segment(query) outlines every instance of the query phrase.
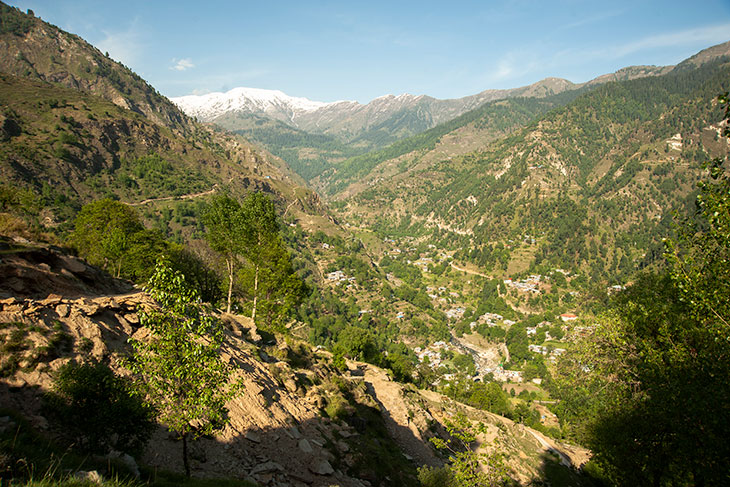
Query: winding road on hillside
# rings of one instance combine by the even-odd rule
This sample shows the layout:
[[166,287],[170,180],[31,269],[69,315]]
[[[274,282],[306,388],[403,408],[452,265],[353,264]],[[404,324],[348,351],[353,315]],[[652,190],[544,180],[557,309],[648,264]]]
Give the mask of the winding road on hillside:
[[473,271],[465,268],[462,268],[458,266],[452,261],[450,264],[452,268],[465,273],[480,276],[485,278],[489,278],[492,277],[477,271]]
[[139,206],[154,202],[161,201],[177,200],[192,199],[212,194],[218,190],[219,186],[217,182],[211,189],[203,192],[187,194],[178,196],[171,196],[147,199],[140,202],[134,203],[129,203],[130,206]]

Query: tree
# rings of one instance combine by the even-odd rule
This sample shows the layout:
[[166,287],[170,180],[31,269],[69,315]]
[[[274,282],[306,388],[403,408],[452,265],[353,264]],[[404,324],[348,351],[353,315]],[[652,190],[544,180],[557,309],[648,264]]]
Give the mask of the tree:
[[241,217],[241,207],[237,201],[226,195],[216,195],[202,216],[207,229],[206,237],[212,249],[222,255],[226,263],[228,278],[227,305],[227,312],[230,313],[231,307],[234,278],[238,262],[238,257],[242,251],[242,244],[244,237],[244,229]]
[[105,269],[111,265],[117,276],[121,275],[121,269],[124,257],[129,247],[129,239],[133,234],[145,230],[135,210],[129,206],[120,202],[109,199],[103,199],[88,204],[83,207],[76,218],[72,241],[81,254],[92,264],[101,266]]
[[473,449],[477,433],[484,432],[484,424],[479,424],[476,430],[465,415],[459,414],[451,421],[445,421],[445,425],[450,437],[448,441],[440,438],[431,438],[431,442],[439,449],[447,451],[450,457],[450,465],[443,469],[435,469],[427,467],[420,467],[418,477],[424,487],[491,487],[503,485],[509,480],[502,456],[497,453],[478,453]]
[[[727,381],[730,364],[730,303],[730,181],[721,159],[709,163],[709,180],[701,182],[696,214],[679,222],[676,239],[666,242],[665,269],[643,274],[633,284],[614,298],[610,311],[588,337],[559,363],[555,392],[567,417],[576,424],[575,431],[594,452],[594,459],[617,485],[687,486],[722,485],[729,481],[726,461],[730,454],[727,438],[730,434],[730,386]],[[725,119],[729,119],[727,94],[720,101],[726,105]]]
[[133,350],[129,365],[136,378],[139,391],[157,407],[160,421],[177,434],[183,443],[182,457],[186,475],[190,476],[187,447],[188,438],[209,434],[227,424],[225,403],[239,391],[238,385],[230,383],[231,369],[220,357],[224,338],[222,325],[200,302],[197,292],[188,287],[183,275],[173,270],[164,261],[159,261],[146,289],[159,306],[140,310],[140,323],[151,331],[149,340],[130,340]]
[[94,361],[80,364],[70,362],[62,366],[56,373],[53,390],[46,395],[46,408],[50,416],[56,418],[62,426],[65,432],[71,435],[79,446],[88,451],[97,453],[115,449],[135,454],[139,452],[150,437],[154,427],[154,409],[133,394],[133,388],[130,381],[117,375],[104,363]]
[[255,322],[258,302],[261,293],[262,271],[267,266],[282,258],[282,251],[284,252],[279,234],[279,229],[276,212],[270,199],[262,193],[249,193],[242,203],[240,211],[243,231],[242,235],[241,248],[242,254],[249,264],[251,269],[252,279],[251,293],[252,297],[252,306],[251,317]]

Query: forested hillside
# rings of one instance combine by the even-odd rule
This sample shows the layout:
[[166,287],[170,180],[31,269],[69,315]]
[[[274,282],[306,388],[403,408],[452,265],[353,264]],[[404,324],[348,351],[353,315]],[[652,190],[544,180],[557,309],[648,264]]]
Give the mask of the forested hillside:
[[[537,270],[542,264],[589,273],[594,279],[624,279],[651,258],[652,251],[667,232],[672,210],[684,208],[686,198],[693,192],[700,163],[713,154],[723,154],[727,143],[719,135],[719,109],[714,97],[722,90],[728,75],[728,63],[721,58],[692,69],[679,68],[665,76],[605,84],[532,122],[528,127],[471,153],[438,159],[434,154],[429,164],[421,164],[424,154],[413,154],[382,166],[398,167],[386,177],[371,178],[371,187],[342,203],[345,216],[358,218],[384,235],[397,229],[416,235],[442,235],[444,230],[453,229],[452,245],[465,249],[456,256],[488,270],[497,266],[495,244],[506,246],[528,239],[532,246],[532,267]],[[386,216],[381,208],[395,208]]]

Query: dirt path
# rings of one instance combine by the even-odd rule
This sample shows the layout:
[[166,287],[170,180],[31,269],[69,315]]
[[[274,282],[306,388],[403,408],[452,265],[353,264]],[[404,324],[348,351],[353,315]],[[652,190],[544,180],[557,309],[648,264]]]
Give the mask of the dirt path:
[[219,185],[216,183],[211,189],[203,192],[187,194],[185,195],[154,198],[147,199],[140,202],[128,204],[131,206],[139,206],[158,201],[166,201],[180,199],[180,200],[196,198],[212,194],[218,190]]
[[428,444],[422,437],[419,430],[411,421],[408,414],[408,409],[404,400],[401,385],[390,380],[384,371],[368,365],[365,369],[364,381],[370,393],[380,405],[388,432],[404,453],[413,459],[416,464],[423,465],[440,466],[441,462],[434,454]]
[[487,275],[479,272],[470,270],[465,268],[462,268],[458,266],[452,261],[450,264],[452,268],[456,269],[457,270],[468,274],[477,275],[485,278],[489,278],[491,277]]
[[525,429],[541,444],[541,446],[550,452],[556,453],[561,458],[561,464],[569,468],[573,467],[573,463],[570,457],[556,447],[553,443],[548,441],[543,435],[536,431],[529,428]]

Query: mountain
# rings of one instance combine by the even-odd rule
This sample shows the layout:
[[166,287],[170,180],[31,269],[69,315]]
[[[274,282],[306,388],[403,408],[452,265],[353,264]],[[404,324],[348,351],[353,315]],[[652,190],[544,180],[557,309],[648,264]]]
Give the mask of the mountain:
[[184,133],[190,133],[195,130],[195,125],[168,100],[127,67],[114,61],[78,36],[64,31],[33,16],[21,12],[17,9],[0,3],[0,52],[6,53],[0,59],[0,72],[49,82],[101,97],[119,106],[143,115],[152,121]]
[[[419,123],[405,130],[411,133],[429,128],[479,106],[488,101],[519,96],[544,96],[561,92],[572,88],[573,84],[563,79],[549,78],[529,86],[506,90],[487,90],[478,94],[458,99],[442,100],[423,95],[402,94],[381,96],[364,105],[354,101],[319,102],[287,95],[280,91],[246,88],[236,88],[224,93],[212,93],[204,95],[190,95],[171,99],[186,113],[204,122],[216,122],[221,116],[233,114],[264,116],[287,123],[293,127],[313,133],[333,135],[351,142],[374,127],[386,125],[404,117],[405,113],[414,114]],[[236,130],[230,123],[225,128]]]
[[[494,106],[483,106],[485,118],[467,119],[418,143],[417,137],[399,142],[381,152],[346,160],[328,174],[330,181],[323,186],[336,193],[342,220],[357,220],[361,227],[376,229],[378,236],[407,235],[435,240],[457,251],[456,257],[493,273],[506,273],[507,263],[519,257],[522,270],[543,271],[551,266],[589,275],[594,282],[603,279],[620,282],[661,252],[660,238],[669,234],[672,210],[683,211],[701,170],[700,163],[714,156],[726,156],[728,146],[719,136],[721,112],[714,98],[724,91],[729,72],[730,42],[704,51],[671,69],[650,69],[637,78],[626,72],[625,80],[603,83],[553,105],[548,112],[531,111],[524,126],[517,124],[508,136],[495,139],[481,134],[478,124],[494,120]],[[503,248],[512,257],[500,261]]]
[[[82,204],[104,196],[130,203],[151,202],[209,194],[216,190],[243,191],[253,189],[268,191],[283,208],[291,204],[290,212],[313,211],[320,215],[326,212],[315,194],[302,187],[303,181],[282,161],[263,150],[255,149],[245,140],[204,126],[188,116],[128,68],[112,60],[79,37],[0,2],[0,139],[0,170],[4,191],[28,190],[39,196],[47,221],[53,225],[66,223]],[[161,214],[150,215],[157,220]]]
[[623,69],[577,85],[565,79],[547,78],[531,85],[505,90],[488,90],[463,98],[442,100],[423,95],[384,95],[364,105],[354,101],[320,102],[289,96],[279,91],[244,88],[237,88],[224,93],[178,97],[171,99],[188,114],[202,121],[214,123],[226,129],[245,136],[285,160],[297,174],[321,190],[327,185],[322,180],[327,178],[323,173],[336,168],[341,161],[383,148],[393,143],[428,130],[488,103],[513,98],[543,98],[577,90],[591,88],[606,82],[661,75],[672,67],[636,66]]

